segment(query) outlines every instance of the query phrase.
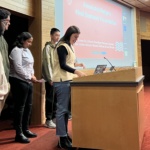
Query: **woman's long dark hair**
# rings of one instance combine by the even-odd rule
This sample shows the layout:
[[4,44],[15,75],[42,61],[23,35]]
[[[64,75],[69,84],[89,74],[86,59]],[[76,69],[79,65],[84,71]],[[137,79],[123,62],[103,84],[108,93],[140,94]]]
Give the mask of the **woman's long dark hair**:
[[70,39],[71,35],[75,33],[79,33],[80,35],[80,31],[78,27],[74,26],[70,26],[66,31],[64,35],[60,40],[58,43],[60,42],[64,42],[70,45]]
[[13,47],[17,47],[16,46],[20,48],[24,47],[23,46],[23,42],[33,37],[32,36],[29,32],[22,32],[21,34],[17,36],[15,43],[14,41]]

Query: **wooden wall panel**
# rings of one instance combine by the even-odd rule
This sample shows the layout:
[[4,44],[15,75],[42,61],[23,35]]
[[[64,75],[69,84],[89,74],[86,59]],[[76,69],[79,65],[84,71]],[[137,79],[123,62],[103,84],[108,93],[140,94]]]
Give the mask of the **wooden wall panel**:
[[46,42],[50,40],[50,35],[49,33],[51,28],[55,27],[55,23],[54,18],[55,20],[54,16],[55,18],[54,5],[54,0],[42,0],[42,47],[44,47],[45,43]]
[[[35,70],[35,74],[38,79],[40,79],[42,75],[41,69],[42,67],[42,51],[44,46],[47,41],[50,41],[50,29],[55,26],[54,21],[54,0],[35,0],[36,2],[33,9],[37,10],[39,10],[35,12],[35,15],[33,20],[31,20],[31,23],[29,27],[29,30],[32,34],[34,38],[33,46],[32,47],[32,51],[35,61],[35,67],[34,65]],[[45,123],[45,88],[44,84],[37,84],[35,85],[34,86],[33,108],[32,119],[32,124],[41,124]]]
[[[41,63],[42,61],[41,56],[42,42],[42,38],[41,15],[42,10],[41,5],[41,0],[33,0],[36,2],[33,7],[34,10],[37,10],[34,16],[34,18],[31,18],[29,25],[29,31],[33,36],[33,44],[31,48],[30,48],[34,58],[35,64],[34,62],[35,76],[38,78],[36,79],[40,79],[41,77]],[[41,124],[42,116],[42,110],[41,106],[43,102],[41,98],[42,98],[41,94],[42,86],[41,84],[34,84],[33,97],[33,106],[32,115],[31,124],[38,125],[36,124]]]
[[141,39],[150,40],[150,13],[146,12],[142,12],[141,10],[140,14],[140,18],[141,22],[140,25],[141,33],[140,31],[141,37]]
[[138,60],[138,66],[142,66],[142,58],[141,45],[141,41],[142,39],[146,40],[150,40],[150,13],[141,11],[138,9],[136,11],[136,16],[137,32],[137,50],[138,58],[137,56]]
[[34,3],[34,0],[0,0],[0,7],[3,7],[13,11],[18,12],[22,14],[26,14],[25,15],[33,17],[34,15],[34,11],[33,7]]
[[[41,17],[42,17],[41,21],[42,21],[41,27],[42,31],[42,36],[41,34],[42,38],[42,44],[41,55],[42,53],[42,49],[43,49],[46,42],[49,41],[50,41],[50,29],[54,27],[55,27],[55,18],[54,1],[56,0],[44,0],[40,1],[42,2],[42,12]],[[41,96],[42,103],[41,108],[41,123],[44,123],[45,121],[45,88],[43,83],[42,87]]]
[[137,46],[136,44],[137,48],[137,58],[138,66],[142,66],[142,62],[141,49],[141,38],[140,25],[140,10],[138,9],[136,9],[136,17],[135,15],[136,19],[136,23],[137,31],[136,39],[137,37],[136,41],[137,39]]

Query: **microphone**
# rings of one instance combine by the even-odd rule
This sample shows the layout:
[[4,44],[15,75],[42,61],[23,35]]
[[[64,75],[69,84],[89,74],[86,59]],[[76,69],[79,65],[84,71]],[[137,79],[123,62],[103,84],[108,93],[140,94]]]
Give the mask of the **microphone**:
[[116,72],[115,66],[112,65],[109,60],[105,57],[103,58],[106,59],[109,63],[111,66],[110,71],[115,70]]

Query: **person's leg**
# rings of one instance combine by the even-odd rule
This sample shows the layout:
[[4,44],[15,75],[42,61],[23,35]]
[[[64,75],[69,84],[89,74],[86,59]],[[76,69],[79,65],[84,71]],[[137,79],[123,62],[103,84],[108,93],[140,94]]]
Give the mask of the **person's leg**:
[[55,89],[53,89],[54,91],[54,95],[53,108],[53,113],[52,117],[53,119],[56,118],[56,114],[57,106],[57,98],[56,94]]
[[16,132],[16,134],[15,141],[23,143],[28,143],[30,142],[24,135],[22,131],[22,121],[24,110],[26,100],[28,91],[27,83],[23,82],[22,81],[15,78],[10,77],[10,81],[12,94],[15,101],[14,112],[14,125]]
[[50,82],[46,82],[45,85],[46,92],[45,99],[46,99],[45,104],[45,110],[46,120],[46,124],[45,122],[46,127],[52,128],[56,128],[56,125],[52,122],[53,116],[53,110],[54,96],[54,90],[53,86],[48,83]]
[[[68,120],[70,120],[72,119],[71,112],[71,92],[70,92],[69,105],[68,109],[68,113],[65,115],[66,127],[66,131],[68,139],[72,144],[72,140],[69,135],[68,130]],[[70,118],[71,116],[71,119]]]
[[25,104],[24,112],[23,115],[22,126],[23,132],[26,137],[31,138],[37,137],[38,136],[34,133],[33,133],[30,131],[29,130],[28,125],[29,127],[29,122],[31,114],[32,108],[32,103],[33,89],[33,85],[32,84],[28,84],[28,93],[27,98]]
[[71,110],[71,95],[70,98],[69,102],[69,106],[68,110],[69,108],[68,116],[68,120],[71,120],[72,119]]
[[57,134],[60,138],[59,143],[59,147],[64,148],[71,147],[72,145],[72,144],[68,139],[67,127],[68,121],[68,109],[70,93],[70,82],[61,82],[59,83],[54,83],[54,85],[57,97],[57,103],[56,120],[56,136]]
[[55,125],[56,125],[56,117],[57,103],[57,98],[56,93],[54,88],[54,95],[53,108],[53,113],[52,117],[53,119],[52,120]]

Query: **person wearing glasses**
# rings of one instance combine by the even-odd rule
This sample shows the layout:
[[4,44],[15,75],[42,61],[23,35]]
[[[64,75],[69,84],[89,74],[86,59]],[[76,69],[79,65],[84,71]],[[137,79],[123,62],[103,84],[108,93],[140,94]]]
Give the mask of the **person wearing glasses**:
[[[0,114],[3,108],[8,94],[10,89],[9,80],[9,73],[10,67],[8,56],[8,45],[6,41],[3,36],[5,31],[8,30],[8,29],[10,25],[10,18],[11,14],[8,10],[4,9],[0,9],[0,54],[1,56],[0,60],[1,58],[0,62],[1,60],[1,65],[4,65],[0,67],[0,72],[2,73],[0,79],[0,83],[2,83],[0,88],[0,92],[4,91],[3,92],[4,95],[3,95],[0,100]],[[4,71],[3,73],[2,69],[4,69]],[[5,75],[3,74],[4,73],[5,73]],[[5,90],[3,89],[6,88]]]
[[3,63],[3,59],[1,53],[0,51],[0,84],[1,82],[0,87],[0,109],[1,107],[0,111],[0,115],[2,110],[2,103],[3,105],[2,101],[3,102],[6,95],[8,94],[9,88],[7,80],[4,69]]

